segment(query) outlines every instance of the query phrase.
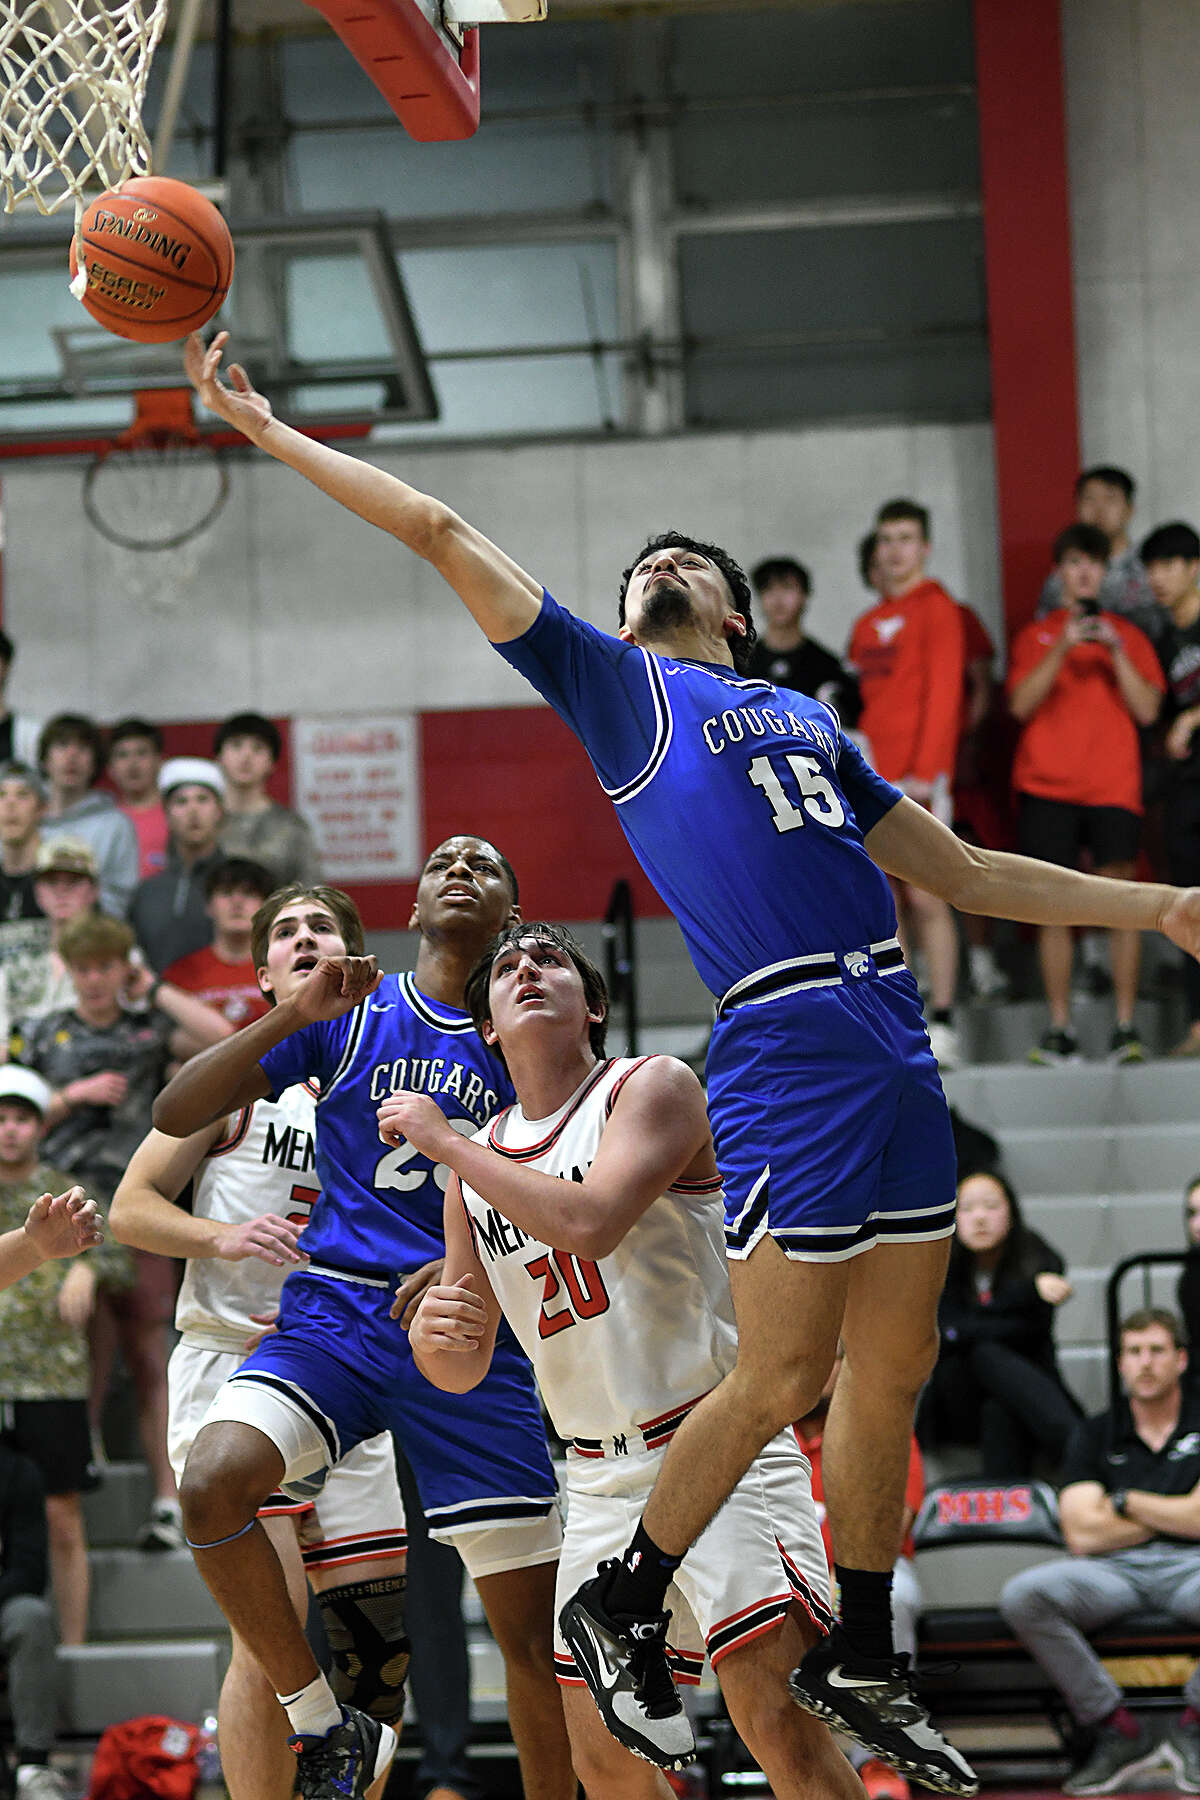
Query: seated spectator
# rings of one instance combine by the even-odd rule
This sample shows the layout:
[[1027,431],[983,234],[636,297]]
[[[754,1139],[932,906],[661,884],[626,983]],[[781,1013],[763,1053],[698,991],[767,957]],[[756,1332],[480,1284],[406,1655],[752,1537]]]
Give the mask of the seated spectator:
[[[1200,1334],[1200,1173],[1188,1183],[1184,1193],[1185,1257],[1177,1288],[1177,1301],[1184,1328],[1183,1335],[1187,1344],[1200,1339],[1193,1337],[1193,1330]],[[1188,1383],[1194,1386],[1200,1379],[1200,1368],[1189,1368]]]
[[[96,913],[99,893],[98,871],[94,851],[81,840],[58,838],[39,845],[34,873],[34,894],[43,918],[25,923],[25,939],[7,951],[0,966],[0,1025],[6,1050],[15,1019],[36,1017],[73,1002],[74,990],[58,947],[63,933],[75,919]],[[14,925],[0,930],[0,943],[5,931],[17,931]]]
[[[961,613],[955,599],[925,571],[931,548],[929,511],[908,499],[887,502],[877,513],[871,579],[880,581],[885,597],[856,620],[851,637],[848,660],[860,680],[864,709],[860,721],[876,770],[948,824],[951,820],[951,780],[959,738],[964,674],[964,633]],[[925,960],[929,983],[929,1034],[934,1053],[944,1070],[955,1067],[962,1056],[952,1016],[959,967],[959,941],[954,915],[946,902],[909,883],[893,883],[902,933],[914,935]]]
[[160,873],[166,866],[168,828],[158,783],[163,756],[163,736],[157,726],[141,718],[128,717],[111,727],[108,743],[107,773],[117,791],[119,809],[131,822],[137,835],[139,855],[138,880]]
[[176,987],[193,994],[220,1013],[231,1027],[238,1027],[264,1015],[270,1006],[260,988],[251,950],[251,927],[256,910],[274,889],[273,879],[264,867],[245,858],[229,858],[209,870],[206,880],[207,908],[213,931],[213,943],[169,965],[164,978]]
[[140,946],[151,966],[158,972],[211,942],[212,922],[208,912],[205,883],[210,872],[225,858],[219,843],[225,819],[223,777],[215,764],[203,758],[177,757],[162,764],[159,779],[169,830],[167,865],[163,872],[138,883],[127,913]]
[[15,1747],[15,1784],[20,1800],[67,1800],[69,1791],[62,1775],[48,1764],[58,1725],[60,1681],[52,1612],[44,1596],[47,1562],[47,1528],[41,1481],[34,1462],[0,1442],[0,1643],[7,1668],[7,1685]]
[[[914,1565],[915,1548],[911,1530],[924,1497],[924,1471],[919,1447],[914,1436],[910,1441],[909,1462],[897,1556],[892,1573],[891,1600],[894,1648],[915,1662],[917,1629],[923,1598]],[[822,1475],[822,1445],[830,1403],[842,1369],[845,1348],[839,1343],[835,1360],[815,1410],[795,1423],[794,1432],[812,1468],[812,1491],[831,1575],[835,1565],[833,1546],[827,1520]],[[910,1788],[904,1776],[860,1745],[850,1742],[847,1752],[870,1800],[909,1800]]]
[[40,840],[40,826],[45,804],[45,791],[40,778],[31,766],[10,762],[0,767],[0,925],[44,917],[34,892],[35,866]]
[[[107,1205],[132,1153],[150,1128],[152,1103],[164,1082],[168,1057],[231,1035],[227,1023],[198,1000],[157,979],[131,960],[133,933],[125,922],[85,915],[64,930],[59,947],[74,989],[74,1004],[19,1024],[11,1045],[13,1058],[42,1075],[54,1090],[47,1109],[46,1156]],[[177,1547],[182,1542],[175,1485],[166,1450],[166,1331],[175,1305],[176,1271],[170,1260],[136,1252],[134,1285],[126,1294],[102,1296],[93,1330],[92,1426],[96,1435],[117,1340],[136,1390],[141,1441],[156,1484],[155,1504],[141,1540],[148,1548]],[[146,1005],[136,1013],[125,1006],[126,997]]]
[[750,656],[746,672],[834,706],[846,730],[855,728],[863,707],[858,683],[833,652],[804,633],[803,620],[812,593],[809,571],[795,559],[779,557],[763,560],[752,571],[751,579],[762,606],[763,624]]
[[[1125,469],[1112,465],[1095,465],[1080,472],[1075,485],[1075,521],[1101,531],[1109,542],[1105,570],[1098,598],[1103,609],[1133,621],[1153,642],[1162,624],[1141,558],[1133,545],[1129,534],[1136,497],[1136,482]],[[1055,568],[1044,583],[1036,611],[1039,618],[1066,604],[1060,569]]]
[[[1162,614],[1162,631],[1157,646],[1167,680],[1165,756],[1164,837],[1169,877],[1172,882],[1190,886],[1200,883],[1200,579],[1200,536],[1192,526],[1178,522],[1160,526],[1144,539],[1140,550],[1150,587]],[[1188,1019],[1188,1032],[1173,1054],[1200,1057],[1200,965],[1188,956],[1184,960],[1182,984]]]
[[64,713],[49,720],[39,739],[38,764],[47,783],[48,801],[40,832],[44,841],[63,836],[84,840],[94,851],[99,872],[101,908],[113,914],[123,914],[137,881],[138,849],[135,829],[118,809],[111,794],[94,787],[104,763],[104,743],[98,727],[86,716]]
[[[1131,879],[1136,875],[1143,806],[1139,727],[1153,723],[1160,708],[1165,679],[1150,640],[1127,619],[1100,610],[1098,599],[1107,559],[1108,541],[1095,527],[1077,523],[1061,533],[1053,546],[1066,606],[1024,628],[1012,645],[1008,676],[1010,705],[1022,728],[1013,765],[1021,851],[1059,866],[1078,867],[1086,851],[1096,874]],[[1055,925],[1038,928],[1039,959],[1050,1015],[1048,1029],[1029,1057],[1035,1064],[1056,1065],[1080,1059],[1070,1013],[1073,938],[1070,927]],[[1140,933],[1115,930],[1109,933],[1116,1012],[1109,1057],[1116,1062],[1141,1061],[1145,1054],[1134,1023],[1140,957]]]
[[1193,1671],[1183,1690],[1184,1708],[1162,1740],[1134,1718],[1116,1681],[1094,1650],[1088,1636],[1135,1614],[1155,1613],[1200,1629],[1200,1399],[1180,1385],[1188,1361],[1177,1319],[1169,1312],[1154,1307],[1130,1314],[1119,1327],[1119,1370],[1125,1397],[1114,1406],[1078,1425],[1062,1466],[1059,1502],[1062,1530],[1071,1555],[1028,1569],[1005,1584],[999,1606],[1010,1627],[1061,1693],[1078,1725],[1094,1733],[1093,1746],[1062,1786],[1067,1795],[1103,1794],[1140,1785],[1136,1779],[1165,1753],[1184,1792],[1200,1792],[1200,1666]]
[[278,730],[270,719],[250,711],[226,719],[215,733],[213,753],[224,777],[227,815],[220,843],[225,856],[250,858],[271,870],[276,887],[298,882],[312,886],[323,879],[310,826],[297,812],[271,799],[266,787],[283,749]]
[[[50,1569],[62,1643],[81,1644],[87,1634],[89,1571],[81,1495],[97,1484],[92,1469],[88,1412],[89,1362],[87,1331],[98,1286],[127,1287],[133,1271],[128,1253],[118,1245],[107,1245],[88,1256],[45,1261],[22,1280],[0,1292],[0,1438],[6,1449],[28,1455],[40,1472],[49,1537]],[[40,1160],[40,1142],[53,1093],[35,1071],[10,1063],[0,1070],[0,1231],[15,1231],[41,1196],[71,1187],[70,1176]]]
[[983,1477],[1004,1480],[1031,1475],[1038,1450],[1056,1465],[1079,1419],[1079,1410],[1059,1374],[1053,1335],[1053,1310],[1072,1294],[1061,1255],[1023,1221],[1015,1192],[1004,1177],[995,1172],[972,1174],[959,1182],[955,1235],[939,1311],[941,1342],[938,1361],[919,1405],[917,1431],[926,1451],[954,1444],[979,1446]]
[[39,740],[42,728],[40,722],[26,713],[14,713],[8,705],[7,686],[16,652],[12,639],[6,632],[0,630],[0,764],[14,761],[35,766],[39,760]]

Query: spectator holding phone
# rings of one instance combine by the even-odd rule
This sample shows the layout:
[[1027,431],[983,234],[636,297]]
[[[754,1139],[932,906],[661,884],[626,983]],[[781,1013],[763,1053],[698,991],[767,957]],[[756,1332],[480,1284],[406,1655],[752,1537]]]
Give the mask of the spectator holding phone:
[[[1139,727],[1151,725],[1158,716],[1166,681],[1151,641],[1129,620],[1101,609],[1098,598],[1108,565],[1110,540],[1095,526],[1078,523],[1061,532],[1052,549],[1064,603],[1057,611],[1026,626],[1012,645],[1008,678],[1009,705],[1022,728],[1014,763],[1020,850],[1059,866],[1076,867],[1087,852],[1093,873],[1129,879],[1135,876],[1143,809]],[[1073,939],[1069,926],[1043,926],[1038,931],[1039,960],[1050,1013],[1049,1028],[1030,1055],[1035,1064],[1053,1065],[1079,1060],[1078,1043],[1071,1026],[1070,997]],[[1109,1056],[1118,1063],[1143,1060],[1145,1053],[1133,1025],[1141,947],[1137,931],[1114,931],[1109,935],[1117,1016]]]

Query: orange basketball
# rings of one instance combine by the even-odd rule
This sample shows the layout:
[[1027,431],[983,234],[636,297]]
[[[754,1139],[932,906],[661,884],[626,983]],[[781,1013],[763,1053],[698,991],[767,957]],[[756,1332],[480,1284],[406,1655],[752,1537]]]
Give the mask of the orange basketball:
[[[219,309],[231,284],[235,252],[227,224],[212,203],[184,182],[162,177],[141,177],[128,180],[118,190],[106,192],[88,206],[81,224],[88,284],[82,302],[87,311],[108,330],[124,338],[151,343],[176,341],[205,324]],[[69,251],[72,278],[78,269],[75,238]]]

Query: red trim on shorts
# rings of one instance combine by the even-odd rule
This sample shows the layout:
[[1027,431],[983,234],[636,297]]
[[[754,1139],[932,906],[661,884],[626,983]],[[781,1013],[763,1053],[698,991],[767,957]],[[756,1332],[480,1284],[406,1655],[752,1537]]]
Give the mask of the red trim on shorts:
[[831,1604],[816,1594],[811,1585],[777,1537],[776,1545],[792,1586],[793,1597],[798,1600],[813,1621],[827,1634],[835,1622],[835,1615]]
[[724,1659],[732,1652],[743,1647],[769,1632],[780,1627],[787,1615],[787,1608],[790,1603],[790,1596],[788,1601],[775,1616],[764,1620],[756,1626],[714,1652],[710,1652],[710,1661],[715,1671]]
[[280,1493],[269,1497],[258,1510],[257,1517],[297,1516],[314,1511],[315,1507],[312,1501],[297,1502]]
[[706,1634],[706,1643],[718,1633],[750,1614],[770,1605],[790,1605],[793,1596],[790,1590],[783,1593],[762,1597],[731,1615],[715,1623]]
[[403,1540],[396,1548],[383,1549],[370,1552],[345,1552],[331,1556],[320,1555],[319,1550],[306,1549],[302,1553],[303,1567],[308,1570],[337,1567],[353,1563],[404,1557],[407,1553],[407,1541]]

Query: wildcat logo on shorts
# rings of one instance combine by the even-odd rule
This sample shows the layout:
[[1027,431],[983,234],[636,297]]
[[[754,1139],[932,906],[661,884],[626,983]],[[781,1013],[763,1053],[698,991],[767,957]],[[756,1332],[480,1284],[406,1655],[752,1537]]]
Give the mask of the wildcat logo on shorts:
[[851,977],[860,978],[867,973],[870,965],[870,957],[868,953],[863,951],[853,951],[846,954],[843,959],[848,973]]

